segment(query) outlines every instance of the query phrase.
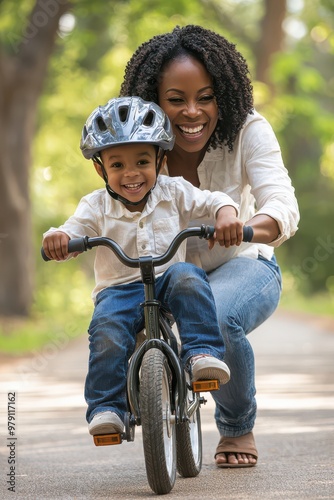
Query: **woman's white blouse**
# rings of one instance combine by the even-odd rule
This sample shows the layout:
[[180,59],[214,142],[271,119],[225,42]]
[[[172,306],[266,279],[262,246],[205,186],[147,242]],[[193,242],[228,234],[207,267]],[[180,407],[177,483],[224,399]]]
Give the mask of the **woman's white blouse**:
[[[244,126],[236,138],[233,151],[228,153],[227,145],[207,153],[198,168],[198,175],[200,183],[200,190],[221,191],[229,195],[239,206],[239,216],[246,223],[255,213],[268,215],[277,221],[280,231],[279,237],[268,245],[242,243],[241,246],[225,249],[217,245],[210,252],[206,244],[199,240],[192,239],[188,241],[187,250],[187,260],[196,264],[208,271],[214,269],[231,258],[239,256],[245,256],[257,258],[259,254],[268,259],[272,257],[274,249],[296,233],[298,228],[299,216],[298,205],[288,172],[284,166],[279,145],[271,126],[265,118],[254,110],[254,114],[250,114]],[[204,219],[193,221],[193,226],[208,221]]]

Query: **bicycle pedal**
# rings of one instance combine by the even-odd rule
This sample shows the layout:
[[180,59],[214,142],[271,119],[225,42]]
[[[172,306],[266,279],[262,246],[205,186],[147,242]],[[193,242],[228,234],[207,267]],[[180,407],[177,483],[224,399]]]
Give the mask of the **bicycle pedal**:
[[218,390],[220,386],[218,378],[214,380],[199,380],[192,383],[193,391],[193,392],[197,393],[198,392],[206,392]]
[[117,445],[122,443],[122,437],[120,433],[116,433],[112,434],[96,435],[93,436],[94,442],[95,445],[98,446]]

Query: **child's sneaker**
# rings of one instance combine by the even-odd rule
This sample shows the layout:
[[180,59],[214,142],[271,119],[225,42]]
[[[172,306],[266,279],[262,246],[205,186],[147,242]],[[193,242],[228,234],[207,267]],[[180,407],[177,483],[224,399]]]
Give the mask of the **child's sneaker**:
[[94,415],[94,416],[88,427],[90,435],[94,435],[107,434],[122,433],[123,431],[124,425],[122,421],[115,412],[108,411],[103,411],[105,412],[100,412]]
[[226,384],[230,379],[230,371],[227,365],[222,361],[212,356],[205,354],[202,354],[194,356],[190,359],[190,364],[192,379],[193,382],[200,380],[211,380],[218,379],[221,384]]

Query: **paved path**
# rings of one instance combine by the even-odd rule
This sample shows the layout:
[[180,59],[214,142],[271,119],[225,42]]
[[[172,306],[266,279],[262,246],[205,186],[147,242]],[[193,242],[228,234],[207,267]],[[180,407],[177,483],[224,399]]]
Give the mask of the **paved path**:
[[[255,432],[260,455],[258,467],[249,469],[216,469],[212,459],[218,436],[213,420],[213,406],[211,398],[202,411],[202,428],[204,440],[203,468],[199,477],[191,479],[178,478],[172,492],[163,498],[220,499],[285,499],[334,499],[334,328],[326,328],[311,319],[307,321],[278,312],[269,321],[250,336],[256,355],[257,365],[258,417]],[[147,483],[143,457],[140,428],[136,430],[136,442],[110,447],[95,448],[88,433],[85,418],[85,403],[82,396],[88,353],[86,336],[70,342],[66,336],[57,338],[31,359],[3,365],[0,370],[1,416],[0,425],[1,474],[0,498],[38,499],[149,499],[154,497]],[[9,439],[7,428],[7,399],[10,392],[15,393],[15,439]],[[15,492],[9,490],[10,473],[15,472]],[[15,459],[15,471],[8,462],[11,458]]]

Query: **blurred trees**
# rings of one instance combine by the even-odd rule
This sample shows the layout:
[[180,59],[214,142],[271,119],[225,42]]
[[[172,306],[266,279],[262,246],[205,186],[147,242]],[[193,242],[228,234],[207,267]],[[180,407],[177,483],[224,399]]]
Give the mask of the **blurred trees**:
[[[54,0],[50,2],[37,1],[27,18],[26,25],[21,28],[22,32],[18,33],[10,26],[6,37],[2,38],[0,48],[0,121],[1,125],[0,143],[1,147],[0,164],[0,194],[1,204],[0,217],[1,245],[0,249],[1,275],[0,298],[0,315],[28,314],[31,305],[33,264],[32,251],[32,226],[30,216],[29,173],[31,165],[31,148],[34,135],[34,126],[38,100],[40,96],[50,55],[54,45],[60,17],[68,8],[67,2],[58,3]],[[11,23],[5,12],[2,24]]]
[[[65,0],[21,0],[19,24],[16,5],[8,0],[2,0],[0,23],[1,40],[0,51],[1,87],[0,118],[5,135],[1,135],[2,153],[0,160],[0,247],[1,276],[0,291],[0,314],[25,313],[29,308],[29,299],[23,304],[18,298],[25,288],[30,290],[29,269],[33,269],[29,253],[31,226],[29,222],[28,181],[29,145],[33,143],[33,158],[30,179],[36,264],[35,302],[44,308],[65,307],[83,300],[83,282],[91,277],[91,266],[87,257],[80,257],[80,266],[75,262],[61,266],[40,262],[39,253],[42,233],[52,225],[59,225],[74,209],[80,197],[101,184],[90,164],[80,155],[79,144],[82,125],[93,108],[118,94],[126,62],[139,44],[156,34],[171,30],[177,24],[199,24],[219,32],[233,42],[248,61],[254,85],[256,107],[269,119],[280,140],[286,164],[295,185],[302,215],[300,229],[295,237],[280,248],[277,253],[288,275],[287,285],[301,288],[305,293],[334,290],[334,239],[331,219],[334,187],[334,126],[333,115],[334,79],[332,70],[334,61],[333,8],[331,0],[172,0],[168,2],[143,0],[121,0],[113,2],[77,0],[70,11]],[[42,13],[47,8],[58,15],[48,15],[53,27],[39,26],[35,35],[27,31],[35,3]],[[21,198],[7,186],[12,177],[24,193],[24,205],[16,206]],[[12,102],[16,102],[17,128],[7,126]],[[58,291],[50,284],[66,282],[68,277],[69,290]],[[37,74],[33,64],[44,65],[39,80],[32,84]],[[18,84],[26,98],[13,98]],[[27,52],[40,41],[43,58],[36,49]],[[50,55],[47,78],[42,91],[47,59]],[[35,128],[33,117],[38,103],[38,119]],[[29,106],[32,111],[28,120],[23,110]],[[50,41],[43,47],[43,35]],[[12,210],[22,215],[17,219]],[[29,84],[33,87],[29,98]]]
[[[304,1],[301,11],[293,10],[286,18],[283,25],[287,33],[283,50],[275,55],[271,62],[270,77],[275,87],[275,95],[263,95],[262,110],[270,120],[278,135],[286,164],[295,186],[301,213],[300,228],[297,235],[276,251],[287,272],[286,285],[290,284],[309,296],[316,292],[326,292],[334,301],[334,232],[333,228],[334,160],[334,33],[334,3],[327,0],[322,1]],[[290,2],[293,9],[300,2]]]

